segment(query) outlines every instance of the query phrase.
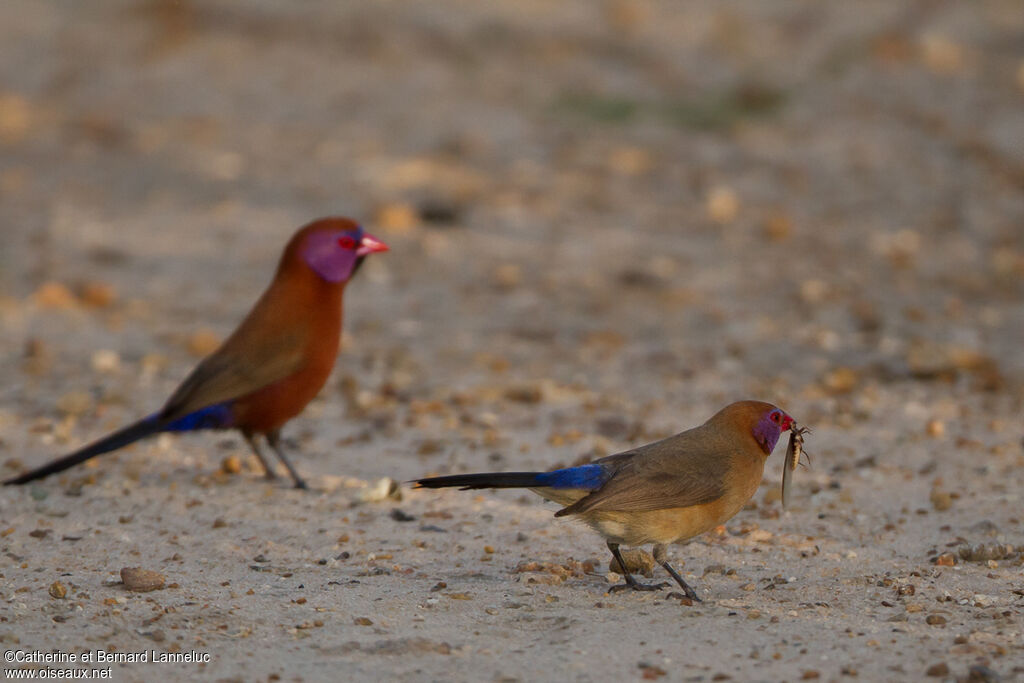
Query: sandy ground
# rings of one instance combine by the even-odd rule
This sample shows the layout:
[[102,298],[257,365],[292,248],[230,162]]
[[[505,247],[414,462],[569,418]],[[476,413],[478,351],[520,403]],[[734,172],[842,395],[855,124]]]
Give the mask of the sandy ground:
[[[1019,2],[534,2],[333,3],[133,2],[48,3],[9,0],[0,9],[0,455],[3,475],[40,463],[157,408],[211,344],[231,330],[264,286],[292,229],[330,212],[356,216],[393,248],[368,263],[348,290],[344,347],[328,388],[286,432],[313,492],[265,482],[235,434],[155,439],[33,486],[0,491],[0,638],[5,652],[198,653],[209,662],[114,664],[115,680],[800,680],[1012,680],[1024,678],[1024,426],[1024,236],[1024,18]],[[812,469],[798,471],[792,510],[780,510],[781,446],[753,503],[724,527],[672,552],[705,603],[690,607],[664,592],[608,595],[607,554],[599,538],[526,492],[400,491],[401,500],[364,501],[378,480],[487,469],[541,469],[623,449],[696,425],[731,399],[772,400],[811,427]],[[151,593],[126,592],[118,571],[131,565],[161,572],[168,585]],[[241,474],[220,472],[232,455],[243,459]]]

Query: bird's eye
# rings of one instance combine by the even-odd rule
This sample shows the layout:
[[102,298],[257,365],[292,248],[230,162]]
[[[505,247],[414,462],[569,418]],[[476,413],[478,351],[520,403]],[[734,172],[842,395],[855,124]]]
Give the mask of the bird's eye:
[[776,423],[780,422],[781,417],[779,413],[777,412],[773,412],[770,417],[772,421],[776,422]]
[[351,249],[355,247],[356,243],[354,238],[348,235],[344,235],[338,239],[338,243],[342,248],[347,249]]

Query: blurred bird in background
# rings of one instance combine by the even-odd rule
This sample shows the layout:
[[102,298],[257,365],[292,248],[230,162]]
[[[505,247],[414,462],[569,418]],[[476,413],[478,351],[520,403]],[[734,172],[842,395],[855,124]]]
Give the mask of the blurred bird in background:
[[287,469],[297,488],[307,486],[281,448],[280,430],[285,423],[297,416],[322,388],[332,369],[338,352],[342,321],[342,302],[345,286],[369,254],[389,249],[349,218],[332,217],[316,220],[297,231],[286,246],[273,281],[232,335],[192,371],[159,411],[59,459],[2,482],[6,485],[23,484],[67,469],[82,462],[160,432],[238,429],[264,466],[267,478],[276,478],[275,470],[260,450],[257,439],[261,434]]

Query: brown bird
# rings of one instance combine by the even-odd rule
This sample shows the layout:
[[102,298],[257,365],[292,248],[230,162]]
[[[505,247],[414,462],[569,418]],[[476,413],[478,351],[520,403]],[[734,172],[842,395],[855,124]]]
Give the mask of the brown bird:
[[156,433],[235,428],[240,431],[265,468],[267,478],[277,477],[256,443],[256,435],[263,435],[288,471],[297,488],[307,487],[280,447],[280,428],[304,409],[326,382],[337,356],[342,324],[342,299],[345,286],[367,255],[389,249],[384,243],[365,233],[357,223],[345,217],[321,218],[300,229],[287,244],[271,284],[233,334],[189,374],[160,411],[57,460],[3,482],[7,485],[22,484],[44,477]]
[[563,506],[554,516],[576,516],[604,537],[610,551],[622,569],[626,582],[611,589],[657,590],[669,584],[641,584],[630,575],[618,546],[653,544],[653,558],[672,576],[689,598],[700,601],[696,593],[667,561],[667,545],[688,540],[732,518],[752,497],[761,482],[765,461],[773,450],[782,432],[794,426],[794,419],[772,404],[749,400],[729,404],[703,424],[666,439],[597,460],[589,464],[546,472],[520,472],[465,474],[419,479],[414,482],[418,488],[460,487],[465,489],[525,487]]

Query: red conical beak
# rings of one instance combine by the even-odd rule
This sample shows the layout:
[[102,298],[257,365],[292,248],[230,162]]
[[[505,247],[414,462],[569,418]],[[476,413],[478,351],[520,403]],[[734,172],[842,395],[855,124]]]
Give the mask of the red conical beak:
[[365,256],[371,253],[388,251],[389,247],[384,243],[371,235],[364,233],[363,237],[356,251],[356,256]]

